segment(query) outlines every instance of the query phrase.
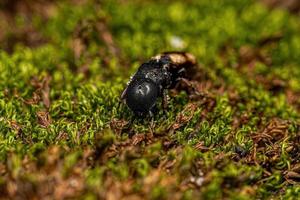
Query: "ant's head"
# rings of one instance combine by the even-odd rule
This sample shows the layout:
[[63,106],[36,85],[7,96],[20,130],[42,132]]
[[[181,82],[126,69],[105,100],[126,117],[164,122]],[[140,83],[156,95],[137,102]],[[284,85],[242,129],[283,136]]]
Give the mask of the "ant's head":
[[150,110],[154,107],[157,99],[159,95],[159,89],[157,85],[152,81],[148,79],[145,80],[135,81],[130,82],[125,92],[124,97],[129,108],[137,115],[143,115],[148,114]]

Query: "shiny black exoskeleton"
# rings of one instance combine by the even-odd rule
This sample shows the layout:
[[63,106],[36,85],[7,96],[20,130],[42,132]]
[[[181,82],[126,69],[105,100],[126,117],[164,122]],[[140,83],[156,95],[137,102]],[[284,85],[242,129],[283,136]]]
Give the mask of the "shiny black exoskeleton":
[[182,52],[167,52],[154,57],[140,66],[137,71],[132,77],[123,93],[121,97],[132,111],[138,116],[143,116],[147,114],[153,115],[151,114],[156,104],[157,99],[161,97],[163,98],[163,103],[167,102],[166,101],[166,90],[174,87],[180,78],[184,78],[187,73],[196,63],[194,56],[188,53]]

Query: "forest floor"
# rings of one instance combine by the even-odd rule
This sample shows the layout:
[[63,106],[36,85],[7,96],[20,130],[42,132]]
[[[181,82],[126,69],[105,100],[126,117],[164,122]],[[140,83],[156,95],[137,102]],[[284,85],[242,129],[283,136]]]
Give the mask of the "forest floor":
[[[60,1],[4,0],[0,5],[0,199],[196,199],[300,199],[300,21],[298,4],[276,4],[272,1],[235,0],[228,1],[214,0],[160,1],[130,0],[64,0]],[[170,100],[165,114],[159,104],[153,119],[145,118],[132,122],[133,115],[126,105],[120,103],[120,96],[129,78],[141,64],[151,57],[165,51],[186,51],[196,55],[198,75],[182,90],[174,89],[169,91]]]

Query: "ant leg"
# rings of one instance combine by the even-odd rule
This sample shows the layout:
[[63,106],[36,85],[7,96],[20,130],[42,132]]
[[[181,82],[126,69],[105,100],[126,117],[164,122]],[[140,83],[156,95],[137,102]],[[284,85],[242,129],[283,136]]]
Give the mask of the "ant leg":
[[121,96],[121,100],[124,100],[127,92],[127,86],[123,92],[122,92]]
[[149,115],[151,119],[154,119],[154,115],[152,110],[149,110]]
[[118,100],[118,104],[117,109],[119,109],[121,104],[126,102],[125,98],[127,90],[127,86],[126,88],[122,93],[119,99]]
[[165,110],[167,108],[168,102],[168,95],[166,90],[163,90],[163,95],[162,104],[162,108]]
[[177,77],[176,81],[185,83],[187,86],[192,86],[191,82],[187,79],[182,77],[178,78]]
[[163,91],[162,106],[164,115],[166,116],[166,112],[168,104],[168,101],[169,97],[167,93],[167,90],[163,90]]
[[150,124],[150,128],[149,126],[151,134],[153,135],[154,121],[154,115],[152,111],[150,109],[149,114],[151,119]]
[[198,90],[193,84],[192,82],[185,78],[181,78],[183,77],[175,79],[179,82],[181,82],[185,84],[190,88],[191,88],[193,93],[197,95],[202,95]]
[[185,68],[181,68],[177,73],[178,77],[182,77],[186,72],[186,69]]
[[129,131],[128,134],[129,138],[133,137],[134,133],[133,129],[132,131],[132,126],[137,119],[138,118],[134,115],[133,115],[130,120],[127,128],[125,129]]

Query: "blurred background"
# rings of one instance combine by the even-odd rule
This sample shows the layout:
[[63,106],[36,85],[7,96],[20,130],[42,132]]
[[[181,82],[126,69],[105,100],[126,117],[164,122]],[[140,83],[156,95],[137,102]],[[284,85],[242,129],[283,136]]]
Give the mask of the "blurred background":
[[[43,31],[38,29],[42,27],[37,27],[37,23],[46,23],[48,19],[54,16],[61,4],[67,4],[74,5],[86,4],[89,0],[64,0],[60,1],[54,0],[1,0],[0,5],[0,40],[1,48],[7,51],[12,51],[15,44],[21,43],[27,46],[31,47],[35,47],[40,45],[46,42],[49,38],[42,33]],[[279,8],[287,10],[292,13],[297,15],[300,11],[300,2],[297,0],[287,0],[283,1],[279,0],[257,0],[268,6],[270,9]],[[95,4],[102,2],[94,0]],[[164,0],[165,3],[172,2]],[[144,2],[142,1],[138,1],[139,3]],[[88,16],[91,13],[87,13]]]

